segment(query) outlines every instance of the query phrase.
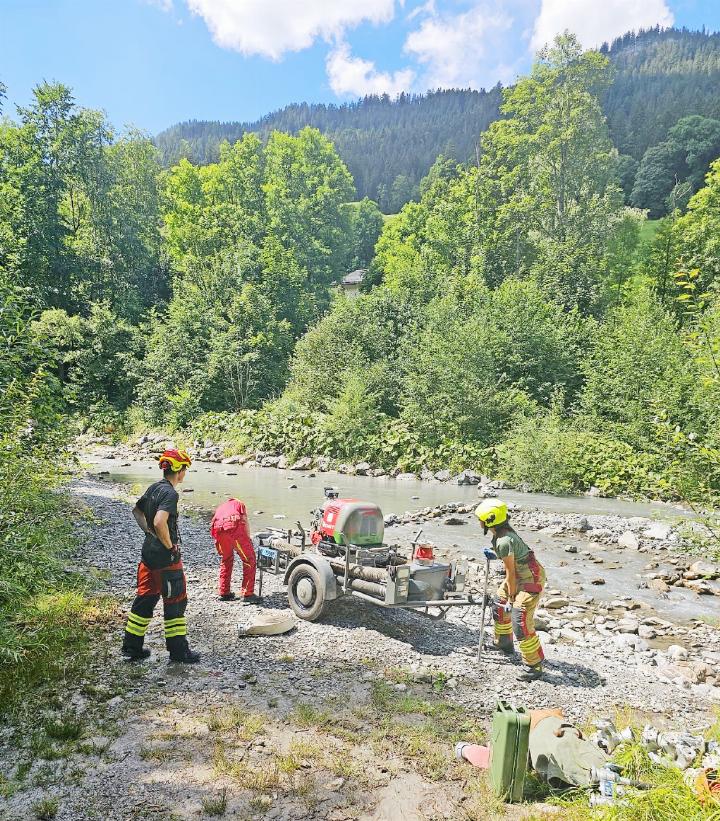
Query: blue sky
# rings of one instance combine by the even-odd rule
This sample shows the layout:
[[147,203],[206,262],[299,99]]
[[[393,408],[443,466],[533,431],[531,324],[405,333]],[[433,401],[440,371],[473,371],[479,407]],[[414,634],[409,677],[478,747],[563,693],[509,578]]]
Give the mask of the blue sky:
[[490,87],[498,81],[508,83],[527,70],[535,50],[562,28],[574,30],[588,47],[629,30],[659,24],[720,30],[719,0],[0,0],[0,80],[8,86],[8,113],[29,99],[32,87],[43,79],[57,80],[71,86],[80,105],[104,109],[117,129],[130,124],[154,133],[178,121],[188,119],[252,120],[293,101],[342,102],[373,92],[423,91],[435,87]]

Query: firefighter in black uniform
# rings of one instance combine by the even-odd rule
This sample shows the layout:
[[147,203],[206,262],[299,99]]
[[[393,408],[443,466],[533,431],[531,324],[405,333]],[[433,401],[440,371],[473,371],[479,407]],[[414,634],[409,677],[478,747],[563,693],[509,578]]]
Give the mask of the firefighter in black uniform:
[[142,550],[142,559],[138,566],[137,579],[137,594],[128,616],[122,648],[123,655],[134,660],[148,658],[151,650],[143,647],[144,637],[159,599],[163,597],[165,638],[171,661],[196,664],[201,657],[188,646],[185,613],[187,603],[186,582],[180,552],[180,541],[177,524],[178,516],[177,504],[179,498],[176,486],[184,480],[187,469],[191,462],[189,455],[183,450],[166,450],[159,459],[159,466],[163,470],[164,478],[150,486],[133,508],[133,516],[145,534]]

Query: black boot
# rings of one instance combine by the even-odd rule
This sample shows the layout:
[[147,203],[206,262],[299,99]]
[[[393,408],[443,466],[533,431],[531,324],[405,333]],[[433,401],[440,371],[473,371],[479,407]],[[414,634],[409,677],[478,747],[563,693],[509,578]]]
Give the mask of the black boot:
[[124,634],[123,642],[121,652],[128,660],[142,660],[147,658],[151,655],[151,651],[143,647],[144,642],[144,638],[130,633],[126,630]]
[[249,604],[258,604],[262,602],[262,597],[257,595],[253,593],[247,596],[241,596],[241,602]]
[[227,594],[223,594],[219,595],[219,599],[222,601],[233,601],[237,598],[235,593],[231,592]]
[[523,671],[517,675],[517,681],[530,682],[540,679],[543,675],[542,665],[540,664],[533,666],[524,666]]
[[149,658],[151,654],[150,650],[146,648],[132,648],[123,646],[121,650],[122,655],[128,660],[131,661],[143,660]]
[[183,635],[172,642],[168,641],[169,659],[171,662],[175,662],[191,664],[196,663],[200,661],[200,654],[191,650],[185,637]]

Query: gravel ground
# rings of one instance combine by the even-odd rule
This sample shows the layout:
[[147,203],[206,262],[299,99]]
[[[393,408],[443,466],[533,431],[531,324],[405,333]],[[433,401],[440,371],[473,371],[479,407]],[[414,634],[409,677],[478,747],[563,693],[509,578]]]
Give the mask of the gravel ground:
[[[10,819],[38,818],[36,802],[46,797],[58,799],[57,820],[210,818],[213,801],[224,795],[226,817],[373,819],[470,818],[457,780],[431,779],[423,767],[392,751],[380,758],[363,738],[322,733],[316,717],[297,722],[297,705],[312,704],[332,715],[361,717],[379,680],[396,690],[458,706],[485,727],[498,697],[532,708],[560,706],[575,722],[608,715],[627,704],[659,725],[693,729],[706,723],[720,693],[714,677],[720,658],[718,630],[702,624],[679,626],[656,618],[648,607],[637,608],[631,600],[595,605],[548,591],[546,601],[561,599],[560,605],[539,613],[548,666],[543,681],[516,683],[517,664],[488,657],[477,663],[480,608],[455,610],[446,621],[434,622],[406,611],[391,612],[351,599],[335,602],[320,623],[299,622],[293,632],[277,637],[238,637],[238,626],[263,609],[285,610],[288,602],[280,579],[266,575],[263,608],[216,600],[218,561],[203,516],[185,516],[181,522],[189,596],[189,643],[203,655],[199,666],[168,665],[159,609],[147,637],[153,656],[141,664],[129,664],[119,658],[123,618],[106,638],[112,659],[95,685],[66,695],[65,706],[88,718],[85,750],[51,766],[34,754],[23,787],[8,798],[0,817]],[[117,597],[124,615],[132,600],[141,541],[122,488],[87,477],[74,482],[72,491],[94,514],[78,524],[82,546],[74,565],[93,569],[99,591]],[[282,784],[255,784],[243,790],[241,772],[220,759],[227,750],[255,771],[266,772],[299,739],[316,743]],[[213,724],[213,713],[233,705],[242,716],[263,714],[263,725],[246,738],[236,725],[225,734]],[[17,742],[7,730],[0,738],[0,771],[12,776]],[[347,759],[358,767],[345,773],[337,762]],[[480,568],[473,568],[472,583],[476,589],[481,581]],[[298,786],[300,776],[311,779],[312,787]],[[450,745],[441,750],[451,758]]]

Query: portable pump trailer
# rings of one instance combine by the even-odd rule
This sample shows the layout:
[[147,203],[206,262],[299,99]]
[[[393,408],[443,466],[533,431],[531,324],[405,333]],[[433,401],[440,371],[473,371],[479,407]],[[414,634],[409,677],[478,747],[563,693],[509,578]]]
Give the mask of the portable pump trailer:
[[420,530],[413,539],[410,559],[384,543],[384,517],[377,504],[351,499],[340,499],[336,489],[325,488],[326,502],[314,512],[310,530],[310,547],[306,548],[307,535],[299,524],[299,543],[293,543],[294,534],[280,531],[266,531],[256,535],[260,572],[284,573],[290,607],[299,617],[312,622],[321,617],[328,603],[344,595],[351,595],[382,607],[413,609],[435,618],[442,618],[450,607],[476,604],[471,597],[463,595],[467,574],[467,560],[445,562],[435,559],[432,545],[419,543]]

